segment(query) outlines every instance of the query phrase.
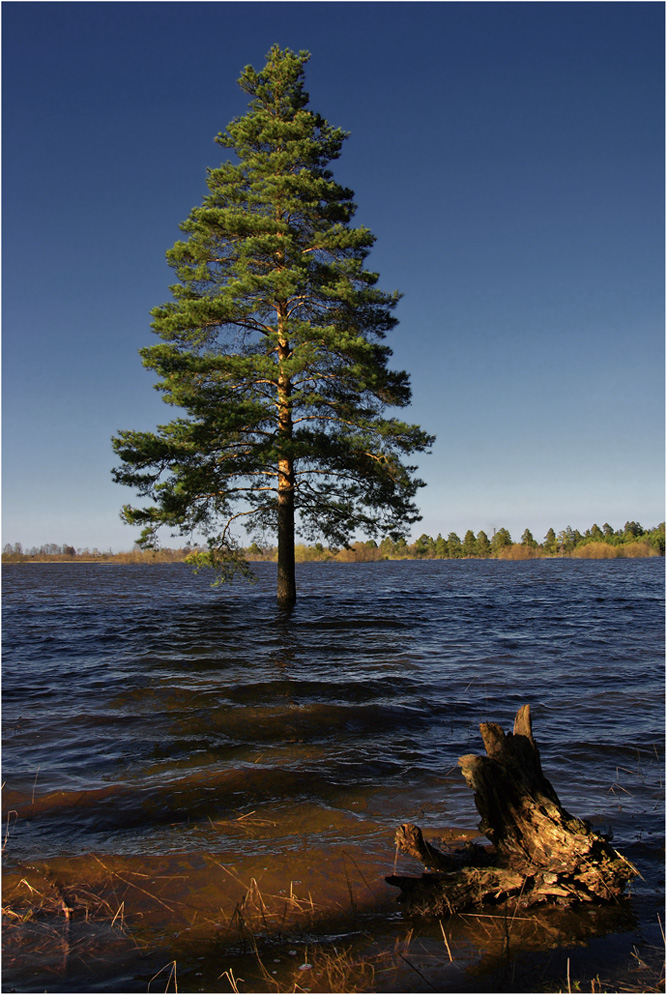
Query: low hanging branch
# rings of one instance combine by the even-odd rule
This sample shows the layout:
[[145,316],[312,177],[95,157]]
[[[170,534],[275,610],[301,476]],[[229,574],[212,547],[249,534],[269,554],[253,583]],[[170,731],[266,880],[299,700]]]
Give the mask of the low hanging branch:
[[533,738],[529,704],[522,707],[516,715],[513,732],[506,734],[496,723],[483,723],[480,727],[487,756],[465,755],[458,760],[465,780],[475,793],[475,803],[481,816],[480,831],[491,841],[491,848],[473,844],[447,855],[425,841],[419,828],[409,823],[398,828],[395,841],[400,850],[419,859],[431,872],[418,877],[387,876],[387,882],[401,889],[400,899],[418,913],[440,916],[490,904],[501,904],[510,899],[519,909],[545,902],[562,906],[615,900],[621,895],[627,882],[639,872],[609,844],[606,838],[592,832],[588,824],[570,815],[561,805],[556,793],[542,771],[538,749]]

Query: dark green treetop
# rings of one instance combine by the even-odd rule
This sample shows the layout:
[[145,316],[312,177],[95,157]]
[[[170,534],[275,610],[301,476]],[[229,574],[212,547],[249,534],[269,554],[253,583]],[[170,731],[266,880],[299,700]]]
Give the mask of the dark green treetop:
[[415,541],[415,555],[426,558],[435,556],[435,542],[432,537],[425,534],[423,534]]
[[440,533],[435,540],[435,556],[440,558],[441,557],[443,558],[448,556],[448,546],[446,541]]
[[503,527],[497,530],[491,540],[491,545],[493,553],[496,554],[501,549],[510,546],[512,543],[511,535],[507,529]]
[[450,558],[462,558],[462,545],[460,537],[455,532],[449,532],[447,539],[447,545]]
[[537,547],[537,543],[529,529],[525,529],[522,535],[521,542],[522,545],[527,546],[533,548]]
[[554,528],[549,528],[543,543],[545,552],[550,555],[555,555],[558,549],[558,542]]
[[477,534],[476,541],[476,555],[479,557],[489,557],[491,554],[491,543],[486,533],[482,530]]
[[346,135],[309,109],[303,70],[310,55],[273,47],[261,72],[247,66],[238,82],[251,99],[247,114],[233,120],[215,140],[234,157],[207,173],[208,195],[181,226],[188,239],[176,243],[166,256],[179,281],[171,287],[172,299],[152,311],[152,327],[162,341],[141,351],[144,365],[157,373],[165,402],[183,412],[156,432],[121,431],[112,442],[121,462],[114,471],[115,481],[135,487],[151,505],[123,508],[125,521],[143,526],[141,543],[151,545],[160,526],[170,526],[181,535],[206,534],[209,547],[207,562],[222,569],[237,558],[231,526],[240,519],[257,538],[269,530],[278,533],[278,599],[285,604],[295,599],[294,564],[295,521],[305,538],[320,536],[335,545],[345,544],[356,529],[371,534],[403,534],[420,516],[413,500],[422,483],[402,458],[428,449],[434,439],[420,428],[384,414],[385,407],[407,407],[411,398],[408,374],[389,370],[390,348],[382,341],[396,323],[393,312],[400,296],[377,288],[378,276],[364,267],[375,238],[367,228],[350,226],[355,212],[352,192],[336,183],[328,166],[339,156]]
[[462,544],[462,555],[465,557],[471,557],[476,555],[476,543],[474,534],[472,530],[467,530],[464,536]]

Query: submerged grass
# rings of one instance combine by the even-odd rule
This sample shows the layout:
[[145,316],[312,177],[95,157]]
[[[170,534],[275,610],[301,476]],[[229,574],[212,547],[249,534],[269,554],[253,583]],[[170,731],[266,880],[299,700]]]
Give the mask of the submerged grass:
[[[297,893],[294,880],[284,895],[267,894],[252,877],[225,923],[218,921],[216,938],[202,958],[202,947],[189,948],[187,942],[178,942],[178,956],[145,975],[147,992],[176,992],[180,989],[239,993],[361,992],[424,991],[457,992],[491,990],[610,993],[661,992],[665,987],[664,948],[634,946],[625,969],[607,977],[599,973],[592,976],[572,966],[569,956],[562,976],[552,967],[537,987],[522,962],[524,952],[544,944],[550,932],[554,941],[562,937],[540,914],[518,916],[509,910],[501,914],[470,914],[436,922],[431,930],[403,921],[400,936],[375,940],[373,926],[364,933],[350,884],[350,905],[335,922],[324,904]],[[40,867],[38,878],[20,878],[8,895],[4,911],[6,949],[3,969],[11,968],[13,959],[40,956],[51,962],[50,972],[66,977],[75,957],[79,960],[91,951],[102,930],[107,959],[111,936],[146,952],[146,936],[136,935],[136,915],[127,915],[126,900],[110,901],[84,882],[64,884]],[[352,930],[327,941],[317,936],[317,930],[348,925]],[[206,978],[194,988],[194,962],[207,961]],[[487,962],[483,976],[472,966],[481,954]],[[121,884],[127,877],[103,867]],[[236,883],[244,884],[233,871],[223,868]]]
[[108,922],[113,926],[124,928],[124,901],[116,908],[97,893],[90,890],[87,884],[82,883],[75,886],[63,886],[54,875],[49,875],[42,869],[39,887],[29,882],[26,877],[21,878],[8,896],[2,910],[5,929],[32,921],[46,921],[63,916],[68,923],[74,916],[86,922]]
[[81,963],[97,951],[102,943],[108,958],[113,956],[119,944],[135,945],[126,923],[124,902],[115,906],[94,891],[85,883],[64,887],[55,876],[49,877],[43,874],[31,883],[26,877],[20,879],[3,904],[2,912],[3,928],[3,977],[14,971],[25,972],[28,963],[35,973],[40,970],[49,976],[67,977]]
[[635,947],[624,972],[611,978],[599,973],[592,977],[584,972],[572,973],[568,957],[565,978],[543,979],[537,984],[534,975],[525,975],[518,955],[508,956],[502,968],[484,982],[465,977],[469,956],[457,963],[444,933],[445,948],[440,956],[421,947],[410,928],[404,937],[396,940],[394,946],[373,954],[356,951],[354,947],[306,943],[301,950],[289,950],[295,958],[292,969],[277,971],[267,966],[271,952],[256,948],[256,974],[251,974],[238,965],[228,965],[218,979],[228,986],[221,990],[241,994],[257,992],[282,994],[305,992],[328,993],[373,993],[407,991],[467,992],[498,991],[560,993],[584,992],[599,993],[656,993],[665,991],[664,952],[656,948],[645,949],[641,955]]
[[[175,875],[175,864],[90,856],[83,866],[75,861],[27,866],[5,877],[3,972],[23,979],[29,962],[38,989],[48,988],[48,976],[56,975],[72,991],[86,991],[93,973],[132,980],[121,989],[160,992],[196,991],[250,993],[443,991],[447,992],[502,991],[622,993],[665,991],[664,951],[639,942],[605,974],[587,969],[583,950],[569,958],[571,948],[586,948],[591,938],[609,936],[612,949],[622,927],[613,909],[589,909],[579,917],[579,927],[550,914],[517,915],[516,909],[456,916],[437,921],[413,920],[397,915],[398,907],[382,901],[370,864],[343,847],[344,864],[327,870],[339,886],[335,895],[321,882],[310,888],[297,878],[299,863],[256,878],[208,854],[199,854],[199,869],[192,854]],[[264,828],[267,819],[253,812],[224,823],[247,832]],[[615,791],[627,773],[619,766]],[[319,859],[308,851],[308,864]]]

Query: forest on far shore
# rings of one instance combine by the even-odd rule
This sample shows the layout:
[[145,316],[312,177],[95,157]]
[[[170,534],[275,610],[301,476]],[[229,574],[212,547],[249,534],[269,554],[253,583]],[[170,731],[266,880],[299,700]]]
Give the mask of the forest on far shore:
[[[583,533],[568,526],[557,534],[552,527],[539,543],[527,528],[516,543],[506,528],[499,528],[489,537],[485,532],[468,530],[462,538],[452,531],[446,538],[440,534],[435,538],[423,533],[415,542],[387,537],[379,543],[373,540],[351,542],[346,548],[325,547],[318,542],[313,545],[297,544],[295,550],[296,562],[366,562],[407,559],[485,559],[522,560],[546,557],[568,557],[592,559],[665,556],[665,523],[646,530],[637,522],[626,522],[622,529],[614,530],[607,522],[601,527],[595,524]],[[2,562],[68,562],[157,563],[194,561],[204,547],[189,545],[179,548],[141,549],[137,544],[131,551],[116,553],[66,545],[49,544],[24,550],[20,542],[3,546]],[[260,546],[254,541],[244,551],[246,559],[252,562],[277,560],[276,546]]]

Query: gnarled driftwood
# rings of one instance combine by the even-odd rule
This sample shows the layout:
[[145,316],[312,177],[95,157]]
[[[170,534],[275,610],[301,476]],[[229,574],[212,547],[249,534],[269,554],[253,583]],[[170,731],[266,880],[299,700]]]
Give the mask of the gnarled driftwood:
[[465,780],[475,793],[475,803],[481,816],[480,831],[490,840],[492,847],[471,845],[447,855],[425,841],[419,828],[408,823],[398,828],[395,841],[400,850],[419,859],[431,871],[419,877],[389,876],[387,882],[401,889],[400,900],[407,902],[414,912],[439,915],[512,900],[514,907],[526,907],[545,902],[566,906],[584,902],[610,901],[620,897],[626,884],[638,871],[610,845],[607,839],[593,832],[588,824],[570,815],[561,805],[553,787],[543,774],[538,749],[533,738],[529,704],[522,707],[516,715],[513,732],[506,734],[496,723],[483,723],[480,728],[487,756],[465,755],[458,760]]

